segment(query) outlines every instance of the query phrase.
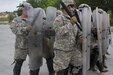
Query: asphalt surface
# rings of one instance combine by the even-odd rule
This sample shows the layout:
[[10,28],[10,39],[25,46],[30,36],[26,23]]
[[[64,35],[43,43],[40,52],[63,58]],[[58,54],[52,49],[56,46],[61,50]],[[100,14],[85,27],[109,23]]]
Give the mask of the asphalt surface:
[[[9,25],[0,25],[0,75],[13,75],[13,69],[14,65],[11,65],[13,61],[14,51],[15,36],[11,31],[9,28]],[[87,75],[113,75],[113,43],[111,46],[110,44],[109,50],[108,50],[111,55],[109,56],[107,56],[107,58],[106,62],[108,66],[109,70],[109,72],[100,74],[101,73],[96,73],[92,71],[88,71]],[[27,57],[27,59],[24,63],[22,67],[21,75],[29,75],[28,58]],[[44,59],[43,66],[41,67],[40,74],[38,75],[48,75],[48,71],[47,69],[45,60]],[[112,37],[113,39],[113,35],[112,33]]]

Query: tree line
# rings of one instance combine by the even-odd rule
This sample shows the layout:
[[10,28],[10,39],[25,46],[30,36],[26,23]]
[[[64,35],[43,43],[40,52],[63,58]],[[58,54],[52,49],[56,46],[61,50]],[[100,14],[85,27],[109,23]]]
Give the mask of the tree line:
[[[113,3],[112,5],[113,1],[113,0],[74,0],[77,7],[81,4],[84,3],[89,4],[87,5],[91,6],[92,9],[95,9],[97,7],[104,9],[106,11],[111,10],[113,13],[113,8],[112,10],[113,6]],[[41,7],[45,9],[45,8],[49,6],[53,6],[59,9],[60,8],[60,4],[59,1],[61,0],[27,0],[27,2],[31,3],[33,7]]]
[[[110,14],[110,19],[111,17],[110,21],[112,26],[113,24],[113,3],[112,5],[113,1],[113,0],[74,0],[75,2],[76,7],[77,7],[81,4],[84,3],[89,5],[92,9],[93,10],[97,7],[98,7],[104,10]],[[34,8],[39,7],[43,8],[44,9],[45,9],[49,6],[53,6],[57,8],[58,9],[60,9],[60,0],[27,0],[27,2],[29,2]]]

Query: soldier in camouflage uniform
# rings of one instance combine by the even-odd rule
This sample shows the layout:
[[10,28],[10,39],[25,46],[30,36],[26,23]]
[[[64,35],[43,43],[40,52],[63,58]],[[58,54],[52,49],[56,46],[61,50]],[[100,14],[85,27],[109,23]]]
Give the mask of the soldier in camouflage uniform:
[[[60,15],[57,17],[56,18],[54,22],[55,35],[54,50],[55,55],[54,60],[54,68],[57,75],[68,75],[68,67],[71,63],[71,65],[76,68],[73,68],[73,69],[75,73],[73,74],[78,75],[78,73],[80,70],[82,66],[82,62],[80,49],[78,49],[77,42],[76,40],[78,40],[77,37],[81,37],[78,35],[80,34],[78,29],[75,23],[77,22],[77,20],[75,16],[71,18],[66,12],[65,10],[62,15]],[[72,0],[64,0],[64,2],[71,13],[73,13],[74,9],[74,1]]]
[[[42,45],[43,37],[43,26],[44,22],[45,22],[43,18],[45,17],[45,13],[43,9],[41,8],[36,8],[36,9],[32,7],[29,3],[25,2],[24,2],[19,6],[22,8],[27,10],[28,22],[28,23],[33,25],[30,25],[31,29],[27,35],[27,44],[26,44],[28,52],[29,60],[30,75],[39,75],[39,71],[41,66],[42,66],[43,60],[42,59],[43,55],[42,51],[43,47]],[[32,17],[31,15],[35,15],[36,16],[37,17]],[[38,13],[38,14],[33,13],[36,12]],[[31,12],[31,10],[34,11],[34,12]],[[34,23],[35,24],[32,23],[33,21]],[[42,30],[37,30],[40,29]],[[35,22],[34,20],[35,18]],[[37,16],[36,15],[39,15]]]
[[[45,30],[45,35],[43,41],[43,48],[44,58],[46,59],[48,71],[49,71],[49,75],[54,75],[53,63],[54,53],[53,49],[53,45],[55,38],[55,32],[53,28],[51,27],[52,28],[45,27],[43,28],[47,28]],[[56,12],[56,16],[60,15],[60,14],[63,12],[59,10],[57,11]],[[53,23],[52,22],[52,24],[53,24]]]
[[20,75],[21,67],[23,63],[26,58],[28,52],[27,49],[27,44],[26,46],[27,42],[27,38],[26,40],[28,32],[31,30],[31,26],[29,24],[28,26],[27,18],[26,9],[19,8],[21,15],[21,16],[14,18],[14,19],[11,24],[10,27],[12,31],[16,36],[15,49],[15,57],[14,55],[15,65],[13,71],[13,75]]
[[[99,61],[99,47],[98,47],[98,39],[97,39],[97,28],[94,25],[92,25],[92,29],[91,32],[93,33],[91,34],[91,53],[90,53],[91,55],[90,55],[90,70],[92,70],[92,71],[98,71],[99,70],[99,72],[108,72],[108,70],[104,68],[103,64]],[[97,69],[95,69],[95,66],[97,66]],[[97,70],[97,69],[99,69]]]

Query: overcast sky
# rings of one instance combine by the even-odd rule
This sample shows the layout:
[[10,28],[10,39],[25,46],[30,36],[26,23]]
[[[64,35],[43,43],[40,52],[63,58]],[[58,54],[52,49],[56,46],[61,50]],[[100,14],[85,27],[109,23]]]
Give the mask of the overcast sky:
[[27,1],[25,0],[0,0],[0,12],[9,11],[13,11],[18,9],[16,7],[21,3],[24,1]]

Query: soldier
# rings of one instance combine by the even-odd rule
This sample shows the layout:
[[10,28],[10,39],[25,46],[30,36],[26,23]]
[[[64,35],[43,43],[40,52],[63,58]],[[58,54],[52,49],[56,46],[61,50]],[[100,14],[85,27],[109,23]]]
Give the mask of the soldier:
[[29,15],[28,20],[32,26],[32,29],[29,33],[27,37],[28,43],[27,41],[27,45],[28,51],[29,61],[30,75],[39,75],[39,71],[41,66],[42,66],[43,60],[42,61],[43,55],[43,51],[42,53],[43,47],[43,34],[44,36],[43,30],[44,32],[43,26],[45,23],[44,24],[45,20],[44,21],[45,17],[45,11],[41,8],[31,8],[27,7],[29,8],[28,11],[28,17]]
[[[75,71],[77,71],[73,74],[77,75],[81,75],[77,72],[82,72],[80,71],[82,66],[81,52],[77,48],[76,44],[77,46],[76,42],[77,44],[76,40],[79,40],[75,37],[77,37],[77,35],[79,35],[78,29],[76,25],[77,20],[75,16],[74,16],[71,18],[63,8],[63,14],[58,16],[58,18],[57,16],[54,22],[54,25],[53,26],[55,31],[55,35],[54,50],[55,56],[53,62],[54,60],[54,68],[57,75],[68,75],[68,68],[69,64],[73,65],[75,67],[74,70]],[[74,1],[72,0],[64,0],[64,2],[66,5],[68,9],[71,13],[73,13],[75,9],[74,6]],[[78,54],[75,54],[76,53]]]
[[13,71],[13,75],[20,75],[21,69],[21,67],[26,58],[28,52],[27,49],[27,44],[26,46],[27,40],[27,35],[30,30],[31,30],[31,26],[29,24],[28,26],[27,17],[26,9],[24,9],[19,6],[19,10],[21,14],[19,17],[14,18],[14,19],[11,24],[10,27],[12,31],[16,36],[15,49],[15,54],[14,58],[15,64]]
[[108,72],[108,70],[104,68],[103,63],[102,63],[98,60],[99,56],[99,52],[98,43],[97,34],[97,30],[93,25],[92,29],[91,40],[91,49],[90,62],[90,70],[95,71],[97,71],[95,68],[96,65],[100,73],[101,72]]
[[[25,2],[24,2],[20,5],[18,6],[24,11],[23,14],[27,16],[27,20],[23,18],[22,19],[22,23],[21,23],[20,18],[19,21],[16,20],[17,22],[20,22],[20,24],[16,23],[18,24],[15,26],[16,27],[18,27],[16,28],[21,30],[18,31],[20,36],[20,32],[26,34],[26,37],[24,39],[18,40],[17,38],[17,41],[19,41],[20,46],[24,47],[24,50],[23,47],[21,51],[20,49],[21,52],[18,51],[17,53],[19,53],[19,55],[18,54],[14,54],[19,56],[23,58],[22,59],[22,60],[17,63],[20,65],[16,65],[17,68],[15,69],[14,67],[14,73],[16,74],[14,75],[18,75],[19,74],[15,73],[15,71],[19,71],[18,70],[20,71],[21,66],[23,62],[23,59],[25,59],[27,54],[28,54],[29,58],[29,65],[30,71],[30,75],[38,75],[39,73],[40,68],[42,64],[42,59],[43,55],[42,53],[42,49],[43,45],[42,47],[43,35],[43,29],[39,28],[40,27],[44,28],[43,27],[43,25],[44,19],[43,19],[45,14],[44,10],[40,8],[34,9],[29,3]],[[29,13],[30,10],[37,12],[39,11],[41,13],[37,13],[40,15],[36,18],[36,20],[34,24],[32,23],[31,18],[32,20],[33,18],[33,22],[34,22],[34,16],[32,17],[30,16],[35,14],[33,13],[35,12],[31,12]],[[26,25],[23,21],[27,22],[29,26],[26,28],[27,27],[23,27],[21,26],[25,26],[22,24],[23,22],[24,23]],[[15,30],[17,30],[13,28],[14,25],[11,27],[13,31]],[[38,32],[37,28],[41,29],[41,31],[39,30]],[[41,18],[39,19],[37,20],[37,18]],[[20,26],[16,26],[19,25],[22,25],[19,27]],[[31,23],[32,24],[34,25],[32,25],[31,27]],[[17,33],[17,31],[14,32]],[[25,42],[20,42],[23,41]],[[40,23],[39,21],[40,19]],[[37,22],[38,21],[38,25]],[[27,40],[24,40],[25,39]],[[19,69],[18,68],[19,66]]]
[[[54,30],[53,27],[50,28],[50,27],[45,27],[46,29],[45,29],[45,35],[44,35],[44,39],[43,39],[43,53],[44,53],[44,57],[46,59],[46,62],[47,62],[47,67],[49,72],[49,75],[54,75],[54,69],[53,69],[53,58],[54,58],[53,44],[55,39],[55,32]],[[60,10],[56,11],[56,15],[55,16],[57,16],[60,15],[62,12]],[[50,35],[48,35],[49,33]],[[53,24],[53,23],[50,23]],[[48,20],[47,20],[48,21]],[[54,20],[53,20],[54,21]],[[52,25],[53,26],[53,25]]]
[[[45,34],[43,38],[43,55],[46,60],[47,64],[48,72],[49,70],[49,75],[54,75],[53,62],[54,55],[53,48],[54,38],[53,33],[55,36],[54,31],[53,29],[46,29],[45,32]],[[49,32],[50,35],[48,35]]]
[[[101,45],[103,46],[99,46],[99,43],[103,42],[104,43],[104,40],[101,41],[101,38],[104,39],[103,38],[103,37],[100,36],[101,37],[100,40],[99,37],[100,34],[101,36],[101,33],[99,34],[98,35],[97,28],[96,24],[97,24],[99,25],[99,24],[95,22],[98,22],[96,20],[98,19],[94,17],[97,17],[97,16],[95,16],[95,11],[96,11],[97,11],[97,9],[96,7],[96,10],[95,10],[94,11],[92,15],[92,29],[91,42],[91,51],[90,64],[90,69],[94,71],[97,71],[95,69],[95,65],[96,65],[100,72],[108,72],[108,71],[105,67],[103,62],[104,58],[102,57],[103,58],[99,57],[99,55],[103,56],[104,53],[105,55],[105,51],[104,46],[103,48],[104,44]],[[99,14],[101,14],[102,15],[103,13],[102,14],[103,10],[101,9],[98,10],[99,11],[98,18],[101,17]],[[100,53],[101,48],[98,47],[103,47],[102,49],[102,53]],[[102,20],[103,20],[105,16],[103,16]],[[98,20],[101,22],[101,21],[99,18]],[[103,28],[104,30],[104,26],[103,24]]]

